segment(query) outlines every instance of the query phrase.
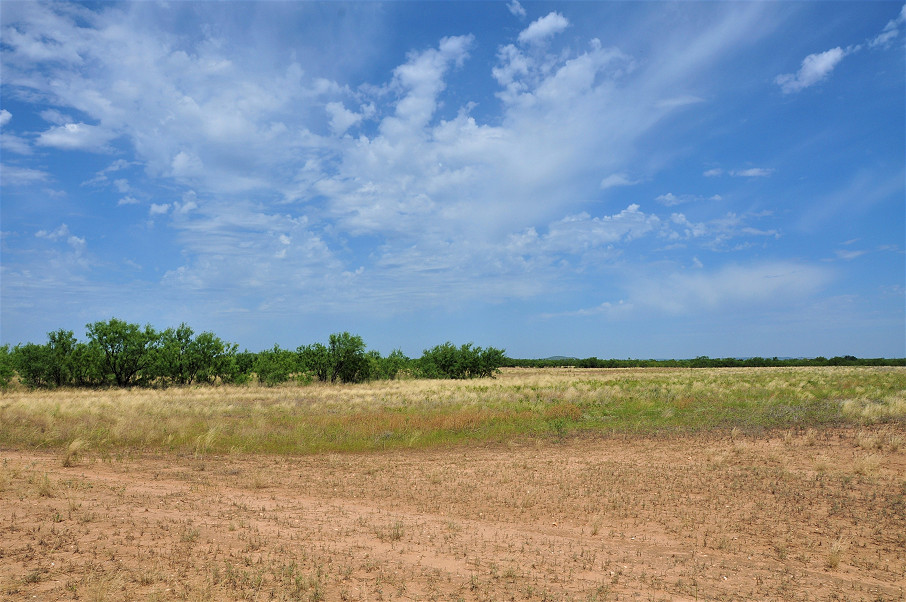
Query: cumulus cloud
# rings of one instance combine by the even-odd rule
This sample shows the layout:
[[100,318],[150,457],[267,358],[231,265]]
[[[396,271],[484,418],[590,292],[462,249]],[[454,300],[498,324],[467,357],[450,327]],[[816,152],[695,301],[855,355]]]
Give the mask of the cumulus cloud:
[[834,69],[851,50],[836,47],[826,51],[809,55],[803,59],[799,72],[779,75],[775,79],[775,83],[780,86],[783,93],[788,94],[797,92],[816,84],[827,78]]
[[561,14],[557,12],[552,12],[547,15],[538,19],[530,24],[527,28],[520,33],[518,37],[519,42],[525,44],[532,44],[541,42],[565,30],[569,25],[569,21]]
[[152,203],[149,208],[149,216],[164,215],[169,211],[170,207],[169,203],[158,204],[156,203]]
[[363,115],[347,110],[342,102],[331,102],[326,105],[325,108],[331,118],[330,123],[331,130],[336,134],[341,135],[345,133],[349,128],[357,124],[363,119]]
[[35,233],[35,237],[51,240],[57,240],[69,236],[70,232],[67,225],[63,222],[59,227],[52,231],[40,230]]
[[3,108],[0,112],[0,126],[4,126],[12,120],[12,114],[7,110]]

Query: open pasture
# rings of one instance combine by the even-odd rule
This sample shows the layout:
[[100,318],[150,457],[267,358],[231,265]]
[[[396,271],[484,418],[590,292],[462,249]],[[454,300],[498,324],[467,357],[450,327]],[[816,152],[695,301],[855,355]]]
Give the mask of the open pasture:
[[906,596],[906,374],[903,368],[789,368],[728,370],[507,370],[493,381],[400,381],[367,385],[29,392],[4,391],[0,410],[0,597],[12,599],[159,600],[581,600],[808,599],[899,600]]

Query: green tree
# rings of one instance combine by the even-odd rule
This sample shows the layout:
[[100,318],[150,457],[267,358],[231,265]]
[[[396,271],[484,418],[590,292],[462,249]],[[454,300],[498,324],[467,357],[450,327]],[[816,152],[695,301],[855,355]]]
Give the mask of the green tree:
[[365,344],[360,336],[352,335],[348,332],[330,334],[328,349],[328,353],[330,369],[330,382],[339,381],[346,383],[362,382],[370,378],[369,368],[370,364],[365,353]]
[[74,359],[73,355],[76,348],[77,342],[71,331],[61,329],[48,333],[48,342],[43,345],[29,343],[16,347],[14,352],[16,368],[23,383],[31,387],[58,387],[72,384],[72,378],[74,367]]
[[33,343],[15,346],[13,351],[14,365],[21,383],[31,388],[51,386],[51,382],[49,378],[51,361],[49,352],[46,346]]
[[320,343],[316,343],[306,346],[300,346],[297,350],[298,362],[301,370],[322,382],[329,381],[331,374],[331,364],[329,352],[327,347]]
[[395,349],[386,357],[381,357],[377,351],[371,351],[368,354],[372,362],[372,374],[374,378],[388,380],[392,380],[398,378],[409,366],[410,360],[401,350]]
[[77,341],[72,331],[68,331],[61,329],[48,333],[47,347],[49,362],[49,380],[57,387],[71,384],[71,380],[73,368],[73,353],[77,345]]
[[72,351],[71,376],[73,384],[77,386],[98,386],[106,383],[106,371],[104,367],[104,359],[101,350],[98,346],[89,343],[79,342]]
[[106,373],[112,375],[117,386],[128,387],[139,383],[148,376],[147,372],[153,361],[160,336],[150,325],[142,327],[112,317],[108,322],[100,321],[86,325],[87,333],[91,344],[97,346],[101,353],[101,363]]
[[290,379],[291,375],[299,371],[296,354],[288,350],[281,349],[276,343],[272,349],[259,352],[254,365],[254,370],[258,377],[259,382],[271,386],[285,382]]
[[175,384],[188,384],[194,382],[214,383],[219,377],[233,382],[238,372],[230,358],[235,354],[236,346],[227,344],[211,332],[203,332],[195,336],[192,328],[183,322],[177,329],[169,328],[160,333],[160,339],[155,354],[153,375]]
[[9,343],[4,345],[0,346],[0,389],[6,389],[11,384],[12,380],[16,373],[15,364],[15,358],[14,354],[10,349]]

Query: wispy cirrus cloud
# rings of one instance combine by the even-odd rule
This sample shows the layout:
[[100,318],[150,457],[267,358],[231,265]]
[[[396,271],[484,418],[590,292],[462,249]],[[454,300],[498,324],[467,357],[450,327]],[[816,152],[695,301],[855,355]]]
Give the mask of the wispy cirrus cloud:
[[769,177],[776,171],[772,168],[754,167],[746,168],[726,170],[720,168],[711,168],[702,173],[706,177],[718,177],[723,175],[727,175],[735,177],[752,178]]
[[767,303],[773,305],[794,300],[802,300],[819,291],[834,279],[834,272],[829,268],[787,261],[774,261],[744,265],[728,265],[715,270],[701,270],[693,272],[673,272],[656,279],[638,280],[630,284],[628,300],[634,305],[672,314],[754,306]]
[[882,32],[869,41],[868,45],[871,47],[888,47],[899,35],[900,29],[906,22],[906,4],[904,4],[901,9],[899,14],[893,19],[888,22]]
[[16,186],[25,186],[33,184],[37,182],[43,182],[51,179],[50,174],[44,170],[21,167],[4,163],[0,165],[0,174],[3,185]]

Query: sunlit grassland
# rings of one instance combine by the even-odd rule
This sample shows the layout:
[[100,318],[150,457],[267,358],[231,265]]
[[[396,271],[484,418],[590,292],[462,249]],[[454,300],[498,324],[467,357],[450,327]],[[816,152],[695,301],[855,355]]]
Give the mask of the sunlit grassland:
[[672,369],[506,369],[496,378],[463,381],[417,380],[383,381],[357,385],[289,385],[276,387],[240,386],[137,389],[5,391],[0,399],[0,446],[5,448],[70,450],[74,453],[170,452],[195,454],[222,453],[271,453],[286,454],[365,450],[504,440],[523,437],[563,437],[578,433],[629,434],[663,434],[734,428],[747,431],[781,428],[883,422],[906,423],[906,367],[809,367],[805,368]]

